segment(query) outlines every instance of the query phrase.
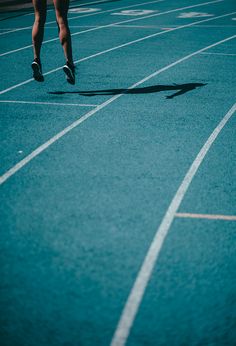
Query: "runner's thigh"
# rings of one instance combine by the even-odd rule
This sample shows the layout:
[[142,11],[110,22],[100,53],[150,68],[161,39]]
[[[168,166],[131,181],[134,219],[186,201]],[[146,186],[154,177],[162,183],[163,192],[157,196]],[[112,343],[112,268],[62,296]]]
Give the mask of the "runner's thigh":
[[56,10],[56,14],[57,14],[63,17],[67,16],[68,11],[69,7],[70,0],[53,0],[55,9]]
[[33,0],[32,3],[33,1],[34,10],[35,8],[35,13],[39,15],[44,15],[44,16],[46,15],[47,5],[47,0]]

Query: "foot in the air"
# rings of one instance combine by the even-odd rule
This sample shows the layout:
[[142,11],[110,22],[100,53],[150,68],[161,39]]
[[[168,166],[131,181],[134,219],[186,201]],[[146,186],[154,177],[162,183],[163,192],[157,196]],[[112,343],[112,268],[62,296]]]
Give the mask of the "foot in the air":
[[75,66],[67,61],[67,62],[63,67],[63,71],[65,72],[66,76],[67,82],[73,85],[75,84]]
[[34,59],[34,60],[31,65],[33,72],[33,77],[36,81],[41,82],[45,81],[44,80],[44,78],[42,72],[42,68],[41,63],[39,59]]

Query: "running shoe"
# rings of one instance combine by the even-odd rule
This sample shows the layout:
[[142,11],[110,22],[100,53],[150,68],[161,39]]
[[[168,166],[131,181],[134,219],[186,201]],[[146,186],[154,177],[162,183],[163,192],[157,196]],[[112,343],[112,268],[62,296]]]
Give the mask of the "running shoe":
[[44,80],[44,78],[42,72],[42,67],[40,61],[38,59],[34,59],[34,60],[31,65],[33,72],[33,77],[36,81],[41,82],[45,81]]
[[63,67],[63,71],[65,72],[66,76],[67,82],[73,85],[75,84],[75,66],[71,64],[68,61]]

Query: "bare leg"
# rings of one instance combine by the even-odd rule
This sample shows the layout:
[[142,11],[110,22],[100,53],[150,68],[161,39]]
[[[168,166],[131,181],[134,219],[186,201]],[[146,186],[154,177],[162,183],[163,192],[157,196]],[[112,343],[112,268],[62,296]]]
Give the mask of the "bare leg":
[[59,35],[60,41],[64,51],[65,58],[68,63],[73,66],[72,46],[71,41],[71,37],[70,30],[68,24],[67,16],[69,7],[69,0],[54,0],[54,5],[56,13],[56,17],[58,25],[59,31]]
[[32,30],[32,38],[34,55],[34,59],[36,59],[40,62],[40,53],[44,35],[44,27],[46,19],[47,5],[47,0],[33,0],[34,9],[35,13],[35,19]]

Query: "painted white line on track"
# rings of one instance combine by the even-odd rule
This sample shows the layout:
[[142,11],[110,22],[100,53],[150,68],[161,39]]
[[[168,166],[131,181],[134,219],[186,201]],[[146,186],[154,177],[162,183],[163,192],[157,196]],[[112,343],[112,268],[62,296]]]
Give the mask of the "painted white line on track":
[[[134,28],[142,28],[147,29],[152,28],[157,29],[155,28],[171,27],[173,28],[181,25],[162,24],[158,25],[128,25],[116,24],[112,24],[111,28],[115,27]],[[197,25],[193,27],[196,28],[236,28],[236,26],[230,25]],[[70,28],[100,28],[100,26],[96,25],[70,25]],[[56,25],[51,27],[47,27],[47,29],[57,29]],[[162,14],[164,13],[159,13],[159,15]]]
[[[81,7],[89,5],[99,4],[99,3],[103,4],[106,3],[110,3],[110,0],[98,0],[100,1],[96,1],[85,3],[81,3],[81,1],[79,1],[79,4],[75,4],[75,6],[73,2],[71,6],[70,7],[70,8]],[[54,9],[50,10],[53,11],[53,10]]]
[[[141,25],[143,26],[135,25],[125,25],[119,24],[121,25],[113,25],[114,27],[127,28],[135,28],[152,29],[163,28],[167,27],[172,28],[180,26],[181,25],[170,25],[166,24],[158,25]],[[236,28],[236,26],[218,25],[197,25],[193,27],[196,28]]]
[[234,25],[222,25],[218,24],[220,25],[205,25],[195,26],[198,28],[236,28],[236,26]]
[[64,103],[60,103],[54,102],[56,103],[50,102],[36,102],[30,101],[12,100],[0,100],[0,103],[9,103],[28,104],[45,105],[68,106],[88,107],[95,107],[99,106],[95,104],[84,104]]
[[[149,15],[142,17],[129,19],[124,21],[116,22],[109,24],[81,31],[71,34],[71,36],[75,36],[79,35],[93,31],[111,27],[121,24],[145,19],[153,17],[159,16],[176,12],[187,9],[206,5],[221,2],[224,0],[215,0],[209,2],[197,4],[197,5],[188,6],[183,8],[178,8],[173,10],[169,10],[164,12],[160,12],[156,14]],[[32,44],[20,48],[5,52],[5,53],[0,54],[0,57],[4,56],[24,50],[32,47]],[[53,42],[59,40],[59,37],[44,41],[43,44],[45,44]],[[236,13],[236,12],[233,12],[229,14],[231,15]],[[221,18],[219,17],[214,17],[211,19],[217,18]],[[183,26],[182,26],[180,27],[185,27]]]
[[[70,29],[73,28],[92,28],[101,27],[98,25],[70,25]],[[44,28],[46,29],[58,29],[57,26],[48,26],[46,27]]]
[[[118,49],[123,48],[125,47],[148,39],[154,37],[168,33],[174,31],[193,26],[196,24],[208,21],[210,21],[225,17],[232,15],[232,13],[228,13],[230,14],[220,15],[222,16],[213,17],[195,22],[190,23],[176,28],[171,28],[165,31],[163,31],[146,36],[139,39],[134,40],[121,45],[117,46],[89,56],[88,57],[82,58],[74,62],[76,64],[96,57]],[[8,88],[1,91],[0,90],[0,95],[4,94],[12,90],[27,84],[35,80],[31,78],[29,79],[24,81],[20,83]],[[45,73],[44,72],[44,76],[45,76],[58,71],[62,69],[62,67],[58,67],[58,68],[52,70]]]
[[[134,25],[125,25],[119,24],[121,25],[114,24],[113,27],[124,28],[134,28],[149,29],[155,29],[163,27],[161,25],[157,26],[158,25],[154,26],[148,26],[142,25],[144,26]],[[177,27],[176,25],[175,27]]]
[[[196,157],[171,202],[150,246],[128,298],[123,311],[119,322],[110,346],[124,346],[128,337],[141,302],[152,273],[154,267],[156,263],[166,237],[173,221],[176,215],[176,213],[194,177],[207,153],[219,134],[236,110],[236,103],[235,103],[211,134]],[[158,340],[155,341],[158,345]]]
[[[112,28],[113,26],[132,28],[132,27],[137,28],[148,28],[146,29],[153,28],[161,28],[166,26],[173,27],[177,27],[181,25],[172,25],[168,24],[156,25],[131,25],[113,24]],[[222,25],[218,24],[220,25],[201,25],[197,26],[196,24],[195,28],[236,28],[236,26],[234,25]],[[96,28],[101,27],[98,25],[70,25],[70,28]],[[57,26],[49,26],[44,29],[58,29]],[[5,29],[0,29],[1,30],[7,30]]]
[[226,56],[236,56],[236,54],[226,53],[217,53],[211,52],[213,53],[208,52],[210,53],[207,52],[205,53],[200,53],[203,55],[211,55]]
[[[68,17],[68,21],[74,20],[74,19],[87,17],[110,12],[124,9],[137,7],[153,3],[163,2],[165,0],[156,0],[152,1],[144,3],[134,4],[129,6],[121,7],[114,9],[107,10],[103,11],[96,12],[83,15],[79,15],[74,17]],[[28,27],[23,27],[12,30],[4,33],[0,33],[0,35],[8,34],[14,32],[21,31],[29,29],[32,29],[32,26],[26,26]],[[50,24],[56,23],[55,19],[54,21],[47,22],[45,23],[45,27]],[[77,6],[82,8],[81,6]],[[224,0],[220,0],[222,1]]]
[[[98,106],[94,109],[87,113],[57,134],[49,140],[40,146],[22,160],[20,161],[14,166],[0,177],[0,184],[2,184],[23,167],[54,143],[73,129],[92,116],[122,96],[124,94],[119,94],[112,97]],[[138,308],[140,302],[142,298],[142,294],[137,297],[135,288],[137,284],[135,284],[133,292],[128,300],[121,319],[115,334],[113,341],[113,345],[123,345],[121,341],[127,338]],[[217,42],[194,52],[156,71],[152,74],[129,87],[128,89],[133,89],[154,77],[184,61],[204,51],[228,41],[236,38],[236,34],[223,40]],[[138,293],[144,293],[147,282],[143,282],[143,291]],[[135,297],[135,305],[133,305],[133,299]],[[132,311],[128,311],[130,307],[132,307]],[[143,281],[143,271],[142,273],[142,279]],[[176,213],[177,209],[173,212]],[[139,278],[138,282],[141,280]],[[134,292],[135,293],[134,297],[133,296]]]
[[236,221],[236,216],[232,215],[226,215],[208,214],[204,214],[186,213],[177,213],[176,212],[175,217],[182,218],[190,218],[199,219],[216,220],[234,221]]

